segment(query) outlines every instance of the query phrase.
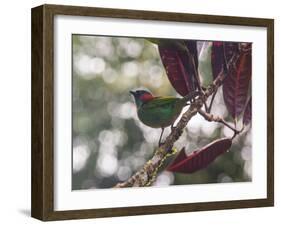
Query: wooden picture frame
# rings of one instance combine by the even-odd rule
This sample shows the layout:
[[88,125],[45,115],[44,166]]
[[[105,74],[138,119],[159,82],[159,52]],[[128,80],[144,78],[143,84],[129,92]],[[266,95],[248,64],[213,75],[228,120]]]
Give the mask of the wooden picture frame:
[[[32,9],[32,118],[32,188],[31,213],[32,217],[45,221],[54,220],[76,219],[121,216],[149,214],[172,213],[178,212],[212,210],[242,208],[274,206],[274,23],[273,19],[269,19],[206,15],[175,13],[113,9],[70,6],[52,5],[43,5]],[[54,19],[55,15],[63,15],[93,17],[146,20],[161,21],[197,23],[224,25],[233,25],[263,27],[267,29],[267,197],[263,199],[255,199],[228,201],[205,202],[191,203],[183,203],[164,205],[142,206],[115,208],[83,209],[60,211],[54,211]]]

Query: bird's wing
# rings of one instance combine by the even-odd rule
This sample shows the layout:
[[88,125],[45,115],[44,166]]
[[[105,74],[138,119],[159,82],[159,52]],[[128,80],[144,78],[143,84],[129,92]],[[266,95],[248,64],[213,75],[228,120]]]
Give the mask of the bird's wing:
[[176,102],[180,100],[180,98],[172,97],[168,96],[166,97],[156,97],[152,100],[144,104],[143,104],[142,108],[144,109],[161,108],[170,107],[170,106],[175,104]]

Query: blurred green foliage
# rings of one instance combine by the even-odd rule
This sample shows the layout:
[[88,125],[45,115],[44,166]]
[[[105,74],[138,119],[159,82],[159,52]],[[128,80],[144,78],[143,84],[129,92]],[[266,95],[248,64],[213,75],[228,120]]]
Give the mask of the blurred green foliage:
[[[156,45],[142,38],[132,38],[73,35],[73,112],[73,162],[72,189],[108,188],[113,186],[118,182],[126,180],[146,162],[152,155],[158,141],[160,130],[147,127],[138,120],[133,100],[129,94],[129,90],[140,88],[148,89],[155,95],[177,95],[167,79]],[[221,156],[207,168],[191,174],[181,174],[162,171],[153,186],[227,182],[239,182],[251,180],[251,128],[247,128],[240,136],[236,138],[230,151]],[[198,115],[192,118],[182,136],[175,145],[178,149],[185,146],[187,151],[191,152],[207,144],[217,138],[232,135],[231,131],[216,123],[208,122]],[[198,42],[198,49],[200,54],[199,69],[204,87],[212,81],[210,63],[210,42]],[[213,113],[222,116],[227,120],[231,120],[223,103],[221,90],[219,90],[213,109]],[[164,135],[170,133],[167,128]]]

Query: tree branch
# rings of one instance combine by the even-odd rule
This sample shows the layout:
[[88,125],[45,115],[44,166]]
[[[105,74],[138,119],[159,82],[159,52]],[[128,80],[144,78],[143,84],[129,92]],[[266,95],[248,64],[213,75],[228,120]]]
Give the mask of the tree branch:
[[198,97],[195,101],[191,103],[189,108],[182,116],[176,127],[170,133],[163,144],[155,150],[155,152],[153,156],[150,160],[146,162],[144,166],[126,181],[117,184],[114,188],[131,187],[141,187],[150,185],[152,180],[155,175],[155,173],[163,163],[163,159],[164,159],[170,154],[174,144],[179,138],[190,119],[201,109],[207,98],[211,96],[219,87],[222,83],[225,77],[224,71],[223,70],[213,82],[212,84],[207,87],[203,94]]
[[240,134],[238,133],[242,132],[243,128],[243,126],[241,130],[238,130],[232,126],[228,124],[225,120],[218,116],[216,116],[212,114],[207,113],[200,109],[198,112],[198,113],[208,121],[211,122],[216,122],[221,123],[233,131],[235,135]]

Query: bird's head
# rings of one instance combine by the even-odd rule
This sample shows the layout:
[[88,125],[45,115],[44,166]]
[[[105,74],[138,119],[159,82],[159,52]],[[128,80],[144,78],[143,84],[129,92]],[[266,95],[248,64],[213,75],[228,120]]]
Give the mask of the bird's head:
[[130,91],[130,92],[133,96],[135,100],[137,107],[141,106],[144,103],[146,103],[155,98],[154,97],[150,92],[149,92],[145,90],[138,90],[134,91]]

